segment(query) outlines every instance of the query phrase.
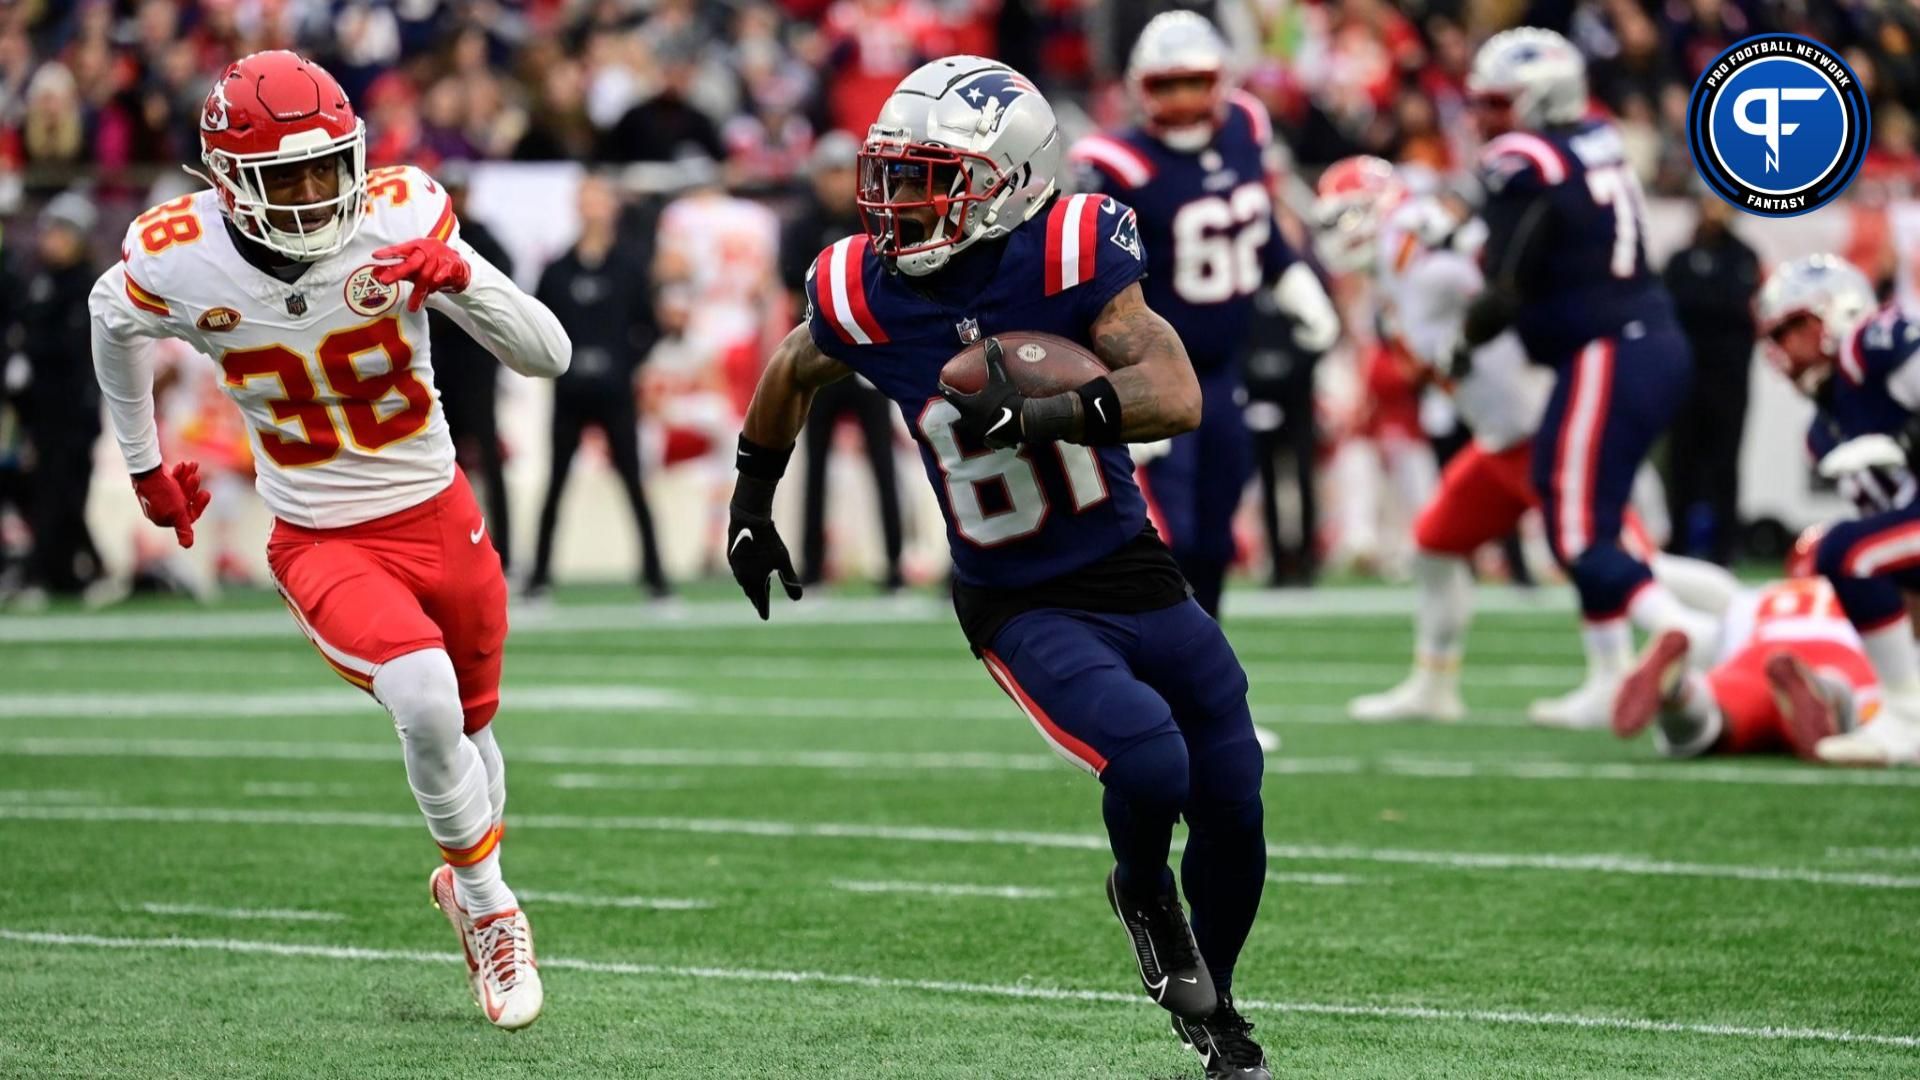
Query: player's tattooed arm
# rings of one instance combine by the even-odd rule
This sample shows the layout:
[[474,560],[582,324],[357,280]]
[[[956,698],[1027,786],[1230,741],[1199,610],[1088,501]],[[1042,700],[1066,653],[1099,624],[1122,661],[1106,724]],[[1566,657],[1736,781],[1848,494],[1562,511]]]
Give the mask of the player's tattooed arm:
[[813,341],[807,325],[803,321],[774,350],[746,412],[743,435],[757,445],[772,448],[790,448],[802,430],[815,390],[852,374],[852,369],[824,354]]
[[1132,284],[1114,297],[1094,320],[1090,331],[1096,353],[1112,372],[1107,380],[1118,400],[1120,416],[1119,437],[1124,442],[1154,441],[1193,430],[1200,423],[1202,399],[1199,384],[1184,346],[1173,327],[1146,305],[1139,284]]

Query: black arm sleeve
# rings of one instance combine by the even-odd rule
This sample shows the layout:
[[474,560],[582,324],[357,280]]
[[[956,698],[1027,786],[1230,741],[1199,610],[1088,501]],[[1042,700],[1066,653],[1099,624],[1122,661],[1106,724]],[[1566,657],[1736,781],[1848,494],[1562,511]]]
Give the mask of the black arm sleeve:
[[1527,291],[1526,285],[1548,258],[1552,240],[1550,196],[1542,192],[1529,199],[1491,199],[1482,214],[1490,232],[1485,248],[1486,287],[1469,305],[1463,334],[1469,347],[1485,343],[1512,325]]

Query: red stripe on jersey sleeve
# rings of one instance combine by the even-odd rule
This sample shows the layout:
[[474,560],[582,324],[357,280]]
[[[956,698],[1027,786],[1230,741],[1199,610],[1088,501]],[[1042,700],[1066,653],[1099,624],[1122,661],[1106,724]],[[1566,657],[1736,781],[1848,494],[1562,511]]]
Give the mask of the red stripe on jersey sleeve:
[[852,320],[874,344],[886,343],[889,339],[873,314],[865,291],[864,270],[864,258],[870,237],[859,235],[852,238],[846,253],[846,292]]
[[833,259],[837,244],[824,249],[816,259],[814,266],[814,286],[818,313],[844,344],[854,344],[853,337],[845,328],[843,319],[834,306]]
[[1045,294],[1051,296],[1063,290],[1062,271],[1065,213],[1071,199],[1061,199],[1050,209],[1047,222]]
[[1080,211],[1080,229],[1078,259],[1079,270],[1075,284],[1085,283],[1094,280],[1097,261],[1099,231],[1102,219],[1114,216],[1102,213],[1101,207],[1112,203],[1109,199],[1088,195],[1076,196],[1084,201]]

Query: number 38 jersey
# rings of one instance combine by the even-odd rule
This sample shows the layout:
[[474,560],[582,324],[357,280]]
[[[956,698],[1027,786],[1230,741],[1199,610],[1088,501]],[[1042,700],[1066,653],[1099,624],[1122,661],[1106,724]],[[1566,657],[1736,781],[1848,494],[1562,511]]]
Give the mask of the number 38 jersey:
[[[1090,327],[1107,303],[1141,276],[1142,258],[1133,210],[1103,196],[1082,194],[1060,199],[999,243],[971,248],[928,280],[889,273],[864,234],[837,241],[818,256],[806,279],[810,338],[822,352],[868,379],[900,407],[919,446],[929,479],[939,494],[959,583],[991,589],[1021,589],[1070,574],[1108,557],[1141,535],[1146,526],[1144,499],[1133,481],[1133,462],[1124,447],[1089,447],[1062,442],[992,451],[962,442],[953,426],[959,413],[939,395],[939,374],[945,363],[972,341],[1011,331],[1049,332],[1087,345]],[[1008,366],[1022,362],[1010,352]]]
[[1268,184],[1272,146],[1270,120],[1263,104],[1242,90],[1231,93],[1227,115],[1209,147],[1194,153],[1175,151],[1141,129],[1084,138],[1069,152],[1082,190],[1123,197],[1138,212],[1148,271],[1142,286],[1147,305],[1173,325],[1198,372],[1210,372],[1234,363],[1248,344],[1253,295],[1294,260],[1274,226],[1274,209]]
[[[311,264],[297,280],[287,284],[245,260],[225,222],[218,195],[209,189],[157,206],[134,220],[125,237],[122,261],[103,274],[91,295],[96,359],[116,427],[129,468],[137,473],[161,464],[148,400],[150,376],[115,377],[146,364],[147,339],[180,338],[216,362],[223,389],[245,416],[255,456],[257,490],[274,516],[311,529],[354,525],[417,505],[448,487],[455,456],[433,381],[426,310],[407,311],[408,284],[382,285],[373,278],[375,249],[425,236],[457,244],[458,226],[446,191],[412,166],[375,170],[367,178],[368,207],[356,236],[344,249]],[[478,279],[485,262],[460,244]]]

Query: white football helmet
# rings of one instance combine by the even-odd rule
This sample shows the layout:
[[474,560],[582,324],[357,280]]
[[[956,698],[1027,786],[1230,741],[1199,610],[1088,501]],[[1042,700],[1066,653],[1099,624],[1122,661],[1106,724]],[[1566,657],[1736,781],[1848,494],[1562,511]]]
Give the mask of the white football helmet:
[[1762,335],[1771,341],[1772,334],[1797,317],[1810,316],[1820,321],[1823,363],[1796,365],[1778,347],[1770,343],[1767,350],[1774,363],[1793,381],[1805,388],[1807,375],[1817,376],[1838,357],[1848,336],[1880,306],[1873,285],[1859,269],[1837,255],[1823,253],[1805,256],[1779,265],[1767,278],[1755,300],[1755,313]]
[[[1190,154],[1207,147],[1226,110],[1229,50],[1221,35],[1207,19],[1193,11],[1168,11],[1150,20],[1131,51],[1125,78],[1149,132],[1172,149]],[[1211,90],[1206,106],[1200,110],[1172,110],[1156,105],[1148,90],[1155,81],[1191,77],[1211,77]]]
[[1476,53],[1467,81],[1467,91],[1479,107],[1506,105],[1511,125],[1530,130],[1577,122],[1585,113],[1589,102],[1584,57],[1570,41],[1554,31],[1532,27],[1521,27],[1501,32],[1488,39]]
[[890,269],[915,277],[935,273],[960,252],[982,240],[1000,239],[1040,211],[1055,193],[1062,156],[1062,140],[1052,108],[1030,80],[1001,62],[964,54],[930,62],[910,73],[886,100],[859,153],[858,210],[875,250]]

